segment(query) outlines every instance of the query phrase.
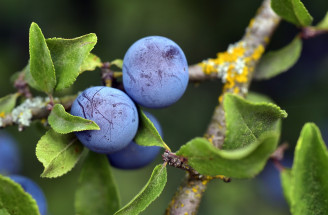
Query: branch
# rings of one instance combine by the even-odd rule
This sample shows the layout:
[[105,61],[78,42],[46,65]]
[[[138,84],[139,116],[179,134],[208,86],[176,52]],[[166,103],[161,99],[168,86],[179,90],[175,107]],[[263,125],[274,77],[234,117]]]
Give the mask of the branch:
[[[50,113],[49,105],[51,102],[48,97],[44,98],[40,97],[35,97],[33,98],[29,98],[19,105],[13,109],[10,113],[0,117],[0,129],[8,126],[17,125],[19,130],[22,131],[24,127],[29,126],[32,120],[46,119]],[[70,108],[72,104],[76,97],[76,94],[71,96],[67,96],[60,98],[55,98],[53,102],[62,104],[66,110]]]
[[[225,134],[225,118],[223,106],[224,95],[228,92],[244,96],[247,94],[252,78],[254,70],[272,34],[278,25],[280,19],[272,10],[270,4],[270,0],[264,0],[255,17],[250,22],[242,39],[238,42],[229,46],[227,52],[219,53],[217,59],[209,59],[202,62],[201,64],[189,67],[190,77],[191,80],[206,80],[216,78],[221,78],[224,83],[223,90],[219,100],[219,104],[215,110],[205,135],[216,147],[220,148],[224,142]],[[206,188],[206,184],[211,179],[196,178],[191,174],[187,173],[185,178],[172,200],[165,214],[175,215],[182,214],[196,214],[202,195]]]

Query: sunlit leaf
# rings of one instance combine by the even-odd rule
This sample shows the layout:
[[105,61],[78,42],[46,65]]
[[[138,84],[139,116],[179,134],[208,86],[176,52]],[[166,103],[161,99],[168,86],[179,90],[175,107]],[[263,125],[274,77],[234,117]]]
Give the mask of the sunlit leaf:
[[39,141],[36,148],[36,155],[38,159],[44,166],[44,170],[40,177],[52,178],[61,176],[65,174],[71,170],[76,164],[80,158],[83,150],[83,145],[79,142],[74,134],[60,134],[55,132],[54,130],[50,129]]
[[78,131],[91,130],[100,130],[99,126],[94,122],[93,121],[82,118],[83,117],[74,116],[66,112],[64,107],[60,104],[56,104],[53,108],[48,118],[48,121],[52,128],[58,133],[65,134]]

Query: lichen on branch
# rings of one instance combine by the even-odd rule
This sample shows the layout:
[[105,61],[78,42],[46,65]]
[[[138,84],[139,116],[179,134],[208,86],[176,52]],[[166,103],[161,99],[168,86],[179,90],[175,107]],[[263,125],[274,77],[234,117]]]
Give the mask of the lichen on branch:
[[[219,148],[222,146],[225,136],[225,115],[223,105],[224,95],[229,92],[243,96],[246,96],[252,79],[255,68],[260,59],[271,36],[279,23],[280,19],[272,10],[270,4],[270,0],[264,0],[255,17],[251,20],[249,25],[246,29],[245,34],[240,41],[229,46],[226,52],[217,53],[217,58],[205,60],[199,64],[189,67],[190,81],[201,81],[220,78],[224,84],[222,92],[219,98],[219,103],[215,110],[206,132],[204,136],[215,146]],[[166,211],[166,214],[172,215],[185,214],[190,215],[196,213],[207,184],[211,179],[205,180],[193,177],[188,171],[187,175],[173,198]],[[193,188],[195,188],[196,194],[193,193]]]

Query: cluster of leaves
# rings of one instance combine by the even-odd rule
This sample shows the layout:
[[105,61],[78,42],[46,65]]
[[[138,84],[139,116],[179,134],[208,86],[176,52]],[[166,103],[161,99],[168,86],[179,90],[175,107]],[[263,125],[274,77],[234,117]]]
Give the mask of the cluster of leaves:
[[[145,187],[133,200],[124,207],[120,209],[118,193],[110,168],[109,163],[105,155],[88,152],[75,136],[73,132],[88,130],[100,130],[99,126],[95,122],[69,114],[61,103],[54,104],[47,120],[50,127],[46,134],[41,137],[36,146],[36,155],[38,159],[44,166],[44,170],[40,177],[51,178],[59,177],[70,171],[83,156],[85,158],[78,185],[75,204],[77,214],[113,214],[116,210],[118,214],[135,214],[143,210],[161,193],[166,183],[166,166],[161,164],[155,167],[152,175]],[[90,52],[97,42],[96,34],[90,34],[73,39],[65,39],[57,38],[45,39],[40,29],[36,23],[32,23],[29,36],[30,50],[30,61],[22,72],[25,80],[29,86],[47,94],[50,98],[55,91],[59,91],[71,86],[75,81],[78,75],[85,71],[92,71],[102,66],[101,60]],[[36,203],[18,184],[1,175],[0,179],[1,187],[0,211],[6,214],[39,214]],[[141,124],[135,141],[147,145],[158,145],[167,148],[153,124],[140,109]],[[15,93],[0,99],[0,113],[8,114],[14,109],[19,94]],[[111,63],[121,68],[121,60],[115,60]],[[17,200],[22,202],[25,204],[17,204]]]
[[[264,80],[269,79],[289,70],[297,61],[299,59],[302,49],[302,33],[298,33],[295,37],[290,43],[281,49],[269,52],[263,56],[256,69],[255,73],[254,78],[258,80]],[[271,3],[272,8],[280,17],[289,22],[297,26],[313,33],[318,32],[328,32],[328,12],[321,22],[320,22],[315,26],[311,26],[313,18],[300,0],[272,0]]]

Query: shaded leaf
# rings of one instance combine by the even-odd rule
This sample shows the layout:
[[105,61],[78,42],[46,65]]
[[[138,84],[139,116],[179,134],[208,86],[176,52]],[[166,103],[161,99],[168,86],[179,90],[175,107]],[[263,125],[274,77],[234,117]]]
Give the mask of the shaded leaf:
[[89,53],[89,54],[85,60],[83,62],[80,68],[80,74],[84,72],[85,71],[92,71],[96,69],[97,67],[101,67],[102,65],[101,59],[97,56],[91,53]]
[[274,104],[268,103],[252,103],[238,96],[231,94],[226,94],[224,98],[224,105],[226,124],[226,135],[224,143],[221,149],[236,149],[244,147],[248,145],[257,141],[262,134],[271,131],[275,132],[275,133],[279,139],[280,133],[280,119],[287,117],[287,113]]
[[322,21],[321,21],[314,27],[317,29],[324,30],[328,30],[328,11]]
[[80,73],[82,64],[88,56],[90,52],[94,47],[97,41],[96,35],[92,33],[76,38],[72,39],[52,38],[46,40],[48,46],[53,60],[56,71],[57,83],[56,90],[61,90],[66,88],[72,85]]
[[15,94],[10,94],[1,98],[0,99],[0,114],[4,113],[5,114],[10,113],[14,108],[16,104],[16,101],[19,95],[18,93],[13,93]]
[[38,207],[36,202],[32,197],[30,194],[26,193],[20,185],[10,179],[10,178],[0,175],[0,214],[3,215],[36,215],[40,215]]
[[281,17],[285,20],[294,24],[298,26],[309,26],[312,22],[313,19],[303,4],[300,0],[271,0],[271,6],[274,11]]
[[91,130],[100,130],[99,126],[94,122],[93,121],[82,118],[83,117],[74,116],[66,112],[64,107],[60,104],[56,104],[53,108],[48,118],[48,121],[52,128],[58,133],[65,134],[78,131]]
[[236,178],[252,178],[262,170],[271,154],[276,148],[278,141],[278,135],[274,132],[270,132],[261,135],[257,140],[243,148],[231,150],[221,150],[214,147],[206,138],[196,138],[190,141],[185,145],[183,145],[177,153],[177,155],[182,155],[188,159],[188,164],[190,165],[201,174],[214,176],[217,175],[223,175]]
[[167,181],[167,172],[166,167],[161,164],[160,164],[155,167],[149,180],[143,189],[126,205],[114,214],[117,215],[134,215],[138,214],[146,209],[162,192],[164,188]]
[[45,177],[49,178],[58,177],[63,175],[70,171],[76,164],[80,158],[84,147],[77,139],[74,134],[60,134],[55,132],[55,131],[51,129],[45,133],[38,142],[36,149],[36,155],[38,159],[43,165],[45,169],[41,175],[41,177]]
[[38,85],[32,76],[31,72],[30,71],[30,61],[25,68],[23,70],[24,75],[24,79],[28,84],[31,87],[37,90],[42,91],[42,90]]
[[118,192],[110,167],[107,157],[105,155],[99,154],[89,151],[88,155],[86,159],[83,164],[79,179],[75,197],[75,209],[76,215],[105,214],[114,214],[119,208],[119,199]]
[[286,46],[279,50],[269,52],[263,56],[263,57],[257,66],[254,74],[254,78],[258,80],[263,80],[269,79],[278,75],[286,71],[292,67],[298,60],[300,56],[302,48],[302,42],[301,40],[297,35],[292,42]]
[[290,206],[291,206],[292,192],[292,185],[293,187],[292,180],[292,171],[289,169],[285,169],[280,172],[280,175],[281,183],[283,190],[284,196],[286,200],[289,205]]
[[116,59],[111,62],[109,63],[112,65],[114,65],[121,69],[122,69],[123,65],[123,60],[121,59]]
[[170,150],[169,148],[162,139],[160,135],[154,125],[151,121],[143,112],[139,107],[139,125],[137,133],[134,139],[137,144],[145,146],[159,146],[164,148]]
[[56,83],[56,79],[55,70],[51,57],[50,52],[48,48],[44,37],[39,27],[36,23],[32,23],[30,28],[29,37],[30,62],[30,73],[38,87],[38,88],[46,93],[51,94],[55,87]]
[[292,169],[292,188],[291,211],[293,215],[301,215],[305,214],[310,215],[327,214],[328,208],[328,152],[325,143],[324,143],[319,130],[315,124],[311,123],[306,123],[302,130],[296,146],[293,166]]
[[258,93],[250,91],[246,96],[246,100],[247,100],[254,103],[266,102],[269,103],[274,103],[272,99],[269,97],[263,94]]

